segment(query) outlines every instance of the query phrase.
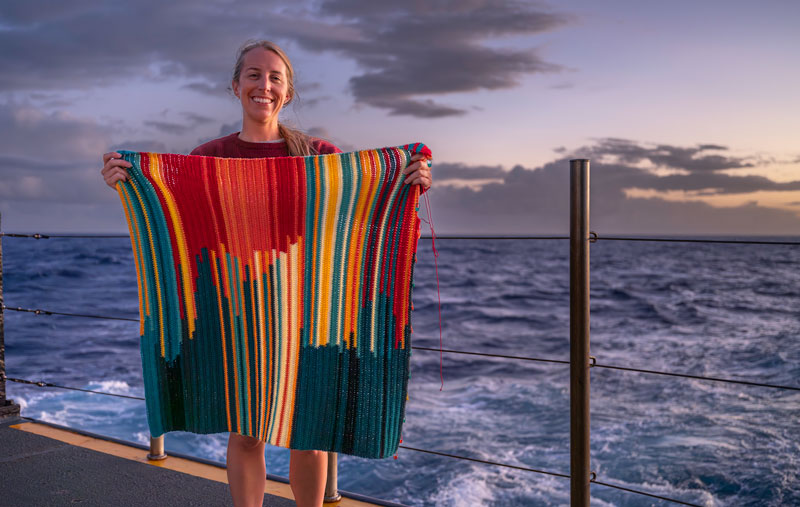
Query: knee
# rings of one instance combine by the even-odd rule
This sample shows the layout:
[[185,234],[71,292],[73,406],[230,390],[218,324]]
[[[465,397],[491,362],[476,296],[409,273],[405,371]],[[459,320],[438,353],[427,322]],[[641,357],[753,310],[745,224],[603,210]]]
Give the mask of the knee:
[[240,450],[247,452],[263,452],[264,444],[261,440],[251,437],[235,433],[230,433],[228,445],[231,447],[235,447]]

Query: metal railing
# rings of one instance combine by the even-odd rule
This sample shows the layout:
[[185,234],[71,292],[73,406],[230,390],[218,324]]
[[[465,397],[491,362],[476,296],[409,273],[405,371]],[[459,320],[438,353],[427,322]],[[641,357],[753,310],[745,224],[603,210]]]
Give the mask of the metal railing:
[[[589,457],[590,429],[590,369],[600,368],[767,388],[800,391],[800,387],[742,380],[601,364],[590,353],[589,313],[590,275],[589,266],[590,244],[600,240],[735,244],[784,245],[800,246],[800,242],[788,241],[728,240],[677,238],[601,236],[589,229],[589,161],[584,159],[570,160],[570,236],[436,236],[440,240],[487,239],[500,240],[570,240],[570,360],[516,356],[412,346],[412,350],[418,350],[542,362],[554,365],[570,365],[570,474],[489,461],[402,445],[398,447],[414,451],[570,479],[570,497],[572,506],[588,506],[590,499],[590,484],[594,484],[685,505],[694,504],[597,480],[596,472],[591,471]],[[139,321],[131,318],[71,313],[6,306],[3,299],[2,282],[2,236],[39,239],[57,238],[129,238],[129,235],[20,234],[0,233],[0,416],[4,406],[16,407],[5,398],[5,380],[46,388],[59,388],[144,401],[140,397],[60,385],[48,382],[10,377],[5,375],[4,354],[3,314],[6,310],[33,313],[37,315],[56,315],[88,318]],[[340,499],[337,487],[337,453],[328,453],[328,474],[325,497],[326,502]],[[151,439],[148,459],[165,459],[163,436]]]
[[[0,234],[0,375],[5,376],[5,358],[4,335],[4,313],[1,308],[4,308],[3,289],[3,276],[2,237]],[[5,378],[0,378],[0,418],[19,416],[20,410],[20,406],[7,399],[6,392]],[[0,214],[0,230],[2,230],[2,217]]]

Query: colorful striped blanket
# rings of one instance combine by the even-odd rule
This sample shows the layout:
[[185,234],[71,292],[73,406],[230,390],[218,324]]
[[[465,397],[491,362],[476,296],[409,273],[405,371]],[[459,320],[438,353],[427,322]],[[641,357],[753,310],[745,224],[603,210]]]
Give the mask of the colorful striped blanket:
[[420,186],[405,184],[403,171],[414,153],[431,153],[423,144],[318,156],[245,159],[125,152],[122,157],[133,164],[129,179],[116,185],[126,215],[137,271],[139,295],[141,348],[148,423],[153,437],[175,429],[197,433],[237,432],[283,448],[330,451],[370,458],[391,457],[398,448],[405,412],[409,368],[413,275],[419,231],[418,204]]

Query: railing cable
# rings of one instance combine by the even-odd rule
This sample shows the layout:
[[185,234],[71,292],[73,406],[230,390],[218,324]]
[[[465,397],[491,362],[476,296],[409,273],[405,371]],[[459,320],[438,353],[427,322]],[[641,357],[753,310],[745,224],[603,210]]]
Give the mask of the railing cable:
[[[659,371],[592,363],[592,367],[629,371],[702,380],[737,384],[788,390],[800,391],[800,387],[771,384],[732,379]],[[540,362],[569,365],[568,360],[497,354],[446,349],[439,349],[416,346],[412,346],[412,350],[438,351],[459,354]],[[139,322],[139,319],[92,315],[57,312],[47,310],[12,307],[2,305],[2,310],[9,310],[33,313],[39,315],[58,315]]]
[[[728,379],[716,377],[708,377],[688,374],[667,372],[652,370],[622,367],[618,366],[598,364],[593,361],[590,365],[590,367],[624,370],[645,373],[680,377],[719,382],[738,384],[789,390],[796,390],[800,391],[800,387],[770,384],[733,379]],[[478,352],[473,352],[443,349],[443,352],[512,359],[535,361],[564,364],[569,364],[569,360],[560,360],[530,357],[493,354]],[[412,346],[411,348],[415,350],[440,351],[437,349],[424,347]]]
[[33,313],[39,315],[59,315],[92,318],[114,320],[118,320],[138,322],[140,319],[116,317],[79,314],[59,312],[37,309],[29,309],[17,307],[10,307],[3,304],[2,307],[3,310],[8,310]]
[[569,364],[569,360],[561,360],[542,358],[507,355],[483,353],[481,352],[476,352],[430,348],[426,347],[412,346],[411,348],[414,350],[439,351],[459,354],[472,355],[501,358],[534,361],[562,364]]
[[[700,243],[721,244],[748,244],[771,245],[789,245],[800,246],[800,241],[772,241],[750,240],[728,240],[675,238],[637,237],[601,236],[594,232],[588,238],[591,243],[600,240],[627,241],[652,242]],[[445,235],[441,236],[437,235],[437,239],[456,239],[454,240],[474,239],[511,240],[515,239],[524,240],[556,240],[569,239],[569,236],[499,236],[463,235],[455,236]],[[420,237],[430,239],[429,235]]]
[[47,387],[78,391],[104,395],[144,401],[145,398],[102,391],[99,391],[60,385],[42,381],[34,381],[26,379],[21,379],[9,377],[2,373],[0,373],[0,378],[6,381],[29,385],[33,385],[39,387]]
[[110,235],[81,235],[59,234],[44,234],[36,233],[32,234],[10,233],[0,233],[0,237],[17,237],[22,238],[45,239],[60,237],[58,238],[130,238],[130,234]]
[[567,474],[559,473],[525,467],[495,462],[451,454],[441,452],[415,448],[404,445],[399,445],[399,447],[420,452],[443,456],[486,464],[503,467],[532,472],[565,478],[571,477]]
[[624,487],[612,484],[599,481],[593,479],[589,481],[592,483],[616,489],[638,494],[663,500],[679,504],[691,506],[696,507],[702,507],[701,505],[697,504],[690,503],[666,497]]
[[[129,234],[111,235],[81,235],[59,234],[42,234],[0,233],[0,236],[39,239],[46,239],[58,237],[61,238],[130,238]],[[518,236],[514,235],[496,236],[466,235],[443,236],[447,239],[527,239],[556,240],[569,239],[569,236]],[[420,239],[431,239],[432,236],[424,235]],[[437,239],[440,237],[437,234]]]
[[800,387],[793,386],[777,385],[740,380],[719,378],[668,372],[643,369],[625,367],[599,364],[590,364],[591,367],[611,369],[636,372],[688,378],[703,380],[730,383],[754,386],[790,390],[800,391]]
[[[660,242],[727,244],[789,245],[800,246],[800,241],[770,241],[748,240],[725,240],[703,239],[676,238],[640,237],[602,236],[593,233],[590,241],[594,242],[598,240],[621,241]],[[437,239],[468,240],[479,240],[483,239],[500,240],[567,240],[570,236],[535,236],[525,235],[521,236],[511,235],[447,235],[441,236],[437,235]],[[129,234],[111,235],[81,235],[59,234],[40,234],[0,233],[0,237],[12,237],[42,239],[57,238],[130,238]],[[431,239],[431,236],[421,236],[421,239]]]
[[[544,358],[517,356],[464,351],[441,349],[428,348],[426,347],[412,346],[412,349],[417,350],[439,351],[453,353],[469,355],[473,355],[502,358],[543,362],[562,364],[569,364],[569,360],[560,360]],[[139,322],[141,319],[103,316],[57,312],[39,309],[31,309],[2,305],[3,310],[8,310],[33,313],[39,315],[56,315],[84,317],[103,319],[122,320],[135,322]]]
[[648,238],[626,237],[622,237],[600,236],[595,234],[593,239],[598,240],[629,241],[660,242],[698,243],[734,244],[748,244],[771,245],[791,245],[800,246],[800,242],[784,241],[769,241],[747,240],[723,240],[701,239],[675,238]]
[[[487,236],[481,235],[450,235],[442,236],[436,235],[437,240],[441,238],[446,239],[451,239],[462,240],[466,239],[470,240],[474,239],[511,240],[564,240],[569,239],[569,236],[526,236],[504,235]],[[422,234],[421,239],[431,239],[431,236],[423,235]]]

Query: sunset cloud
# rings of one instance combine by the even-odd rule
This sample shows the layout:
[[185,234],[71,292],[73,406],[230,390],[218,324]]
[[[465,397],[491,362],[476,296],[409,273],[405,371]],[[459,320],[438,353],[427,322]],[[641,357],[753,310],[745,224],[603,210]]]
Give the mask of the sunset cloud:
[[[163,2],[143,0],[132,3],[83,0],[68,3],[46,0],[4,4],[0,32],[0,195],[4,228],[46,225],[90,231],[126,230],[117,195],[105,186],[99,174],[101,153],[113,148],[185,154],[201,143],[240,130],[241,107],[228,89],[236,48],[248,38],[267,38],[284,46],[295,64],[301,99],[282,113],[282,121],[328,139],[345,151],[420,140],[433,149],[435,185],[430,194],[439,232],[511,233],[566,232],[569,158],[591,159],[593,224],[607,232],[741,233],[798,232],[800,162],[793,136],[796,67],[785,65],[800,41],[792,23],[798,7],[784,2],[767,9],[749,3],[704,2],[701,12],[726,12],[715,24],[686,24],[663,14],[672,7],[648,2],[631,9],[612,3],[598,11],[593,3],[530,2],[521,0],[439,0],[400,2],[353,0]],[[740,32],[754,35],[743,42]]]
[[103,183],[100,175],[101,161],[100,156],[109,143],[107,129],[90,119],[79,118],[61,113],[47,113],[28,105],[0,104],[0,162],[0,203],[5,208],[15,202],[26,201],[38,203],[43,209],[54,203],[86,202],[98,198],[98,182]]
[[389,110],[392,115],[408,115],[427,118],[467,114],[467,110],[438,103],[424,97],[482,90],[498,90],[517,86],[521,77],[527,74],[559,71],[561,66],[546,62],[535,48],[515,49],[499,48],[487,45],[487,41],[507,36],[538,34],[556,29],[570,21],[569,17],[526,2],[477,0],[469,2],[458,0],[442,0],[422,3],[410,2],[383,3],[366,0],[332,0],[322,3],[322,14],[338,17],[360,37],[354,40],[328,37],[325,31],[297,38],[302,46],[314,50],[334,50],[357,61],[365,72],[349,80],[355,100]]
[[711,144],[701,144],[690,147],[682,147],[659,144],[650,146],[625,139],[611,138],[599,139],[596,145],[580,148],[575,151],[575,156],[590,158],[611,155],[617,157],[621,163],[634,165],[645,160],[649,161],[653,166],[684,170],[692,173],[705,172],[712,172],[727,169],[753,167],[753,163],[740,158],[708,153],[710,151],[727,151],[728,147]]
[[[722,146],[699,145],[688,147],[660,144],[653,147],[630,140],[602,139],[595,144],[581,147],[539,168],[531,169],[519,165],[502,173],[502,181],[486,184],[478,189],[443,185],[433,190],[431,196],[438,230],[456,233],[492,234],[501,232],[509,234],[567,233],[569,213],[569,159],[589,156],[591,163],[591,227],[605,233],[660,234],[747,234],[756,231],[762,234],[795,234],[800,228],[800,217],[793,212],[749,202],[736,206],[720,207],[695,199],[664,199],[657,196],[638,197],[628,189],[643,189],[693,191],[706,189],[709,196],[731,193],[747,193],[765,190],[790,192],[800,190],[800,181],[780,183],[758,176],[734,176],[714,172],[723,169],[745,166],[744,159],[719,155],[708,157],[702,154],[707,150],[728,150]],[[433,171],[437,175],[441,165],[443,179],[457,176],[463,178],[473,170],[475,175],[488,175],[494,172],[485,167],[468,167],[458,164],[438,164]],[[666,164],[675,169],[686,169],[690,174],[660,176],[638,166],[643,162],[650,166]],[[618,156],[625,161],[611,164],[595,161],[610,156]]]
[[[562,67],[544,60],[535,47],[512,49],[486,44],[501,37],[538,34],[559,28],[571,18],[528,3],[511,0],[489,1],[444,0],[421,3],[390,3],[353,0],[328,1],[291,10],[276,2],[236,2],[235,9],[227,2],[194,2],[180,0],[166,4],[153,1],[113,4],[82,2],[65,8],[63,2],[15,3],[3,8],[5,29],[0,31],[0,47],[17,49],[0,52],[0,91],[21,90],[46,91],[100,87],[138,78],[153,81],[188,78],[183,88],[218,95],[226,93],[234,49],[243,42],[242,34],[262,35],[296,43],[314,52],[333,52],[355,61],[363,72],[349,79],[354,100],[399,115],[429,118],[465,115],[466,109],[433,101],[432,96],[516,87],[523,75],[557,71]],[[149,125],[163,132],[173,134],[183,133],[183,127],[172,122],[154,121]]]

